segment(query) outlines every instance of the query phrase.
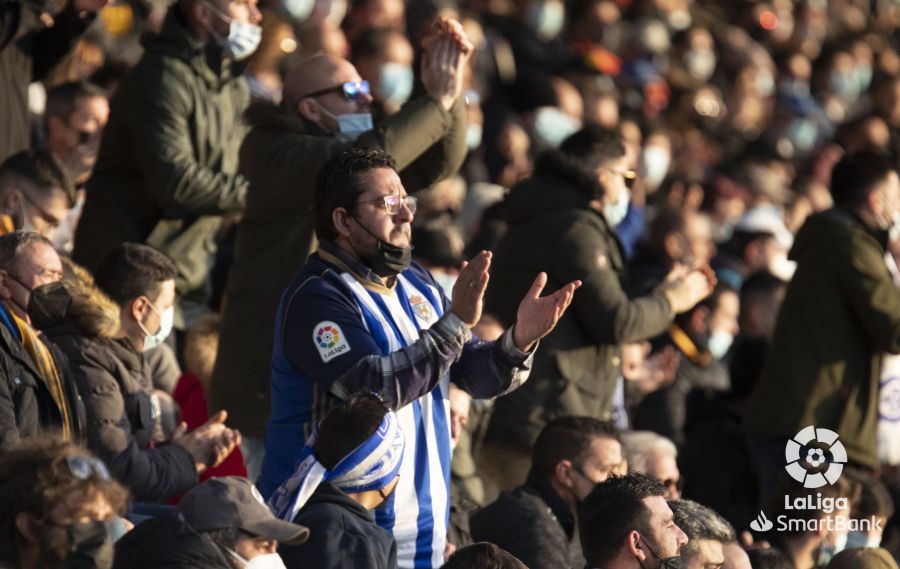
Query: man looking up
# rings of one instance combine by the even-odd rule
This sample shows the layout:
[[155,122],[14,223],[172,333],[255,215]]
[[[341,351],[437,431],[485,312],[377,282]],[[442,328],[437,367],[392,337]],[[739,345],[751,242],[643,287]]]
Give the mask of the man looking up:
[[373,149],[351,149],[332,157],[319,175],[316,192],[316,231],[321,246],[285,290],[278,311],[272,365],[272,415],[266,430],[266,454],[259,485],[265,496],[290,476],[306,439],[324,412],[338,401],[362,390],[376,393],[396,412],[409,450],[401,463],[399,483],[393,496],[376,511],[376,523],[392,532],[398,543],[398,567],[438,567],[443,564],[449,510],[450,428],[448,395],[450,381],[477,398],[494,397],[517,388],[526,379],[535,343],[554,328],[581,282],[571,282],[551,295],[540,297],[547,275],[538,275],[519,307],[517,321],[497,342],[480,342],[470,332],[480,319],[491,254],[483,251],[462,268],[453,292],[452,308],[429,273],[411,261],[411,224],[417,201],[404,190],[393,160],[384,151]]
[[440,19],[433,28],[423,59],[421,79],[424,92],[389,119],[373,125],[371,121],[372,93],[353,65],[346,60],[328,55],[314,56],[294,66],[286,76],[283,104],[259,103],[248,109],[247,118],[252,128],[241,150],[241,171],[250,182],[246,211],[237,228],[235,259],[227,282],[220,349],[211,385],[211,402],[215,407],[232,409],[232,422],[247,436],[243,449],[252,478],[259,470],[265,421],[269,416],[269,376],[274,334],[273,326],[279,295],[315,248],[313,199],[315,178],[331,155],[353,146],[384,149],[396,162],[401,182],[411,193],[427,187],[457,172],[465,156],[466,113],[462,97],[463,71],[473,48],[458,23]]

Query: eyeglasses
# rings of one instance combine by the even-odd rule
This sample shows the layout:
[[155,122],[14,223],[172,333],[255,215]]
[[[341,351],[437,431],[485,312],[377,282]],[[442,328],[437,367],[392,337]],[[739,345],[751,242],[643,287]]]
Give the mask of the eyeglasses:
[[627,188],[632,189],[637,179],[637,173],[633,170],[614,170],[610,169],[609,172],[621,175]]
[[334,92],[341,93],[347,101],[356,101],[363,95],[371,95],[370,83],[364,80],[359,82],[348,81],[336,86],[323,89],[306,94],[303,98],[314,97]]
[[108,469],[102,461],[94,457],[72,456],[66,456],[65,461],[72,476],[80,480],[87,480],[93,474],[104,480],[110,479],[110,475]]
[[409,210],[411,214],[415,214],[417,207],[417,197],[413,196],[406,196],[402,197],[392,194],[358,202],[358,204],[373,203],[383,201],[384,207],[389,215],[396,215],[400,213],[402,205],[405,205]]

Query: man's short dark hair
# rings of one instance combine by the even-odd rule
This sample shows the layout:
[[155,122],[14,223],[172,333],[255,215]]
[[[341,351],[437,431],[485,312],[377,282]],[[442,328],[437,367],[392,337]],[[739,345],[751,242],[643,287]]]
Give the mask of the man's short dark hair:
[[315,196],[316,234],[319,239],[334,241],[338,235],[332,221],[332,212],[338,208],[345,208],[350,214],[355,213],[359,197],[365,190],[358,175],[372,170],[384,168],[396,171],[396,164],[393,158],[381,149],[369,148],[351,148],[333,155],[317,175]]
[[608,438],[619,441],[619,432],[611,423],[589,417],[565,416],[550,421],[539,434],[534,445],[532,453],[532,471],[545,478],[551,477],[558,463],[563,460],[568,460],[580,467],[590,453],[593,441],[598,438]]
[[65,193],[70,208],[75,203],[75,191],[74,186],[58,161],[49,151],[42,149],[20,151],[7,158],[0,166],[0,196],[14,188],[18,188],[32,198],[40,200],[45,199],[57,190]]
[[585,559],[590,567],[603,567],[609,564],[618,554],[631,531],[638,531],[645,539],[652,540],[652,533],[650,525],[651,512],[642,500],[654,496],[665,496],[666,488],[661,482],[648,475],[636,472],[620,476],[612,476],[595,487],[578,508],[579,529],[582,548]]
[[869,152],[846,154],[832,170],[830,190],[836,205],[851,209],[858,208],[864,204],[869,193],[891,173],[896,170],[896,165],[888,154]]
[[47,93],[47,101],[44,115],[45,120],[55,116],[60,118],[64,121],[68,121],[75,109],[78,99],[98,97],[106,98],[106,94],[103,89],[91,83],[85,82],[68,82],[60,85],[51,89]]
[[580,166],[583,172],[588,173],[608,165],[612,162],[619,159],[625,155],[625,147],[621,136],[618,132],[595,125],[590,125],[569,136],[560,146],[560,151],[570,160]]
[[370,393],[358,393],[330,410],[325,416],[320,424],[316,441],[313,447],[313,451],[321,464],[330,470],[334,467],[376,431],[389,409],[379,397]]
[[485,542],[478,542],[463,547],[456,551],[442,567],[442,569],[527,569],[524,563],[510,553],[491,543]]
[[163,282],[176,278],[178,274],[177,268],[167,255],[149,246],[135,243],[123,243],[110,250],[103,259],[95,272],[95,282],[110,298],[121,306],[125,306],[134,299],[144,296],[153,301],[158,297]]
[[750,562],[753,569],[794,569],[794,565],[791,559],[783,552],[776,548],[754,548],[747,551]]
[[681,558],[689,558],[699,554],[700,540],[708,540],[717,541],[724,544],[736,541],[736,534],[731,525],[721,516],[712,509],[690,500],[679,499],[667,501],[673,513],[675,523],[687,536],[689,540],[680,550]]

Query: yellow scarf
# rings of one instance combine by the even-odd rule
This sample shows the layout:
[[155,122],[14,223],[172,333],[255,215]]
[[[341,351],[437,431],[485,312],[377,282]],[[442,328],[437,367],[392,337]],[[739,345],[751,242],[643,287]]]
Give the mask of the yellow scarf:
[[61,376],[51,352],[40,339],[37,333],[27,322],[22,319],[6,304],[7,311],[12,318],[23,340],[23,346],[37,369],[40,373],[62,415],[63,421],[62,429],[64,438],[70,441],[72,437],[72,429],[71,416]]
[[4,214],[0,214],[0,236],[15,231],[14,225],[11,216]]

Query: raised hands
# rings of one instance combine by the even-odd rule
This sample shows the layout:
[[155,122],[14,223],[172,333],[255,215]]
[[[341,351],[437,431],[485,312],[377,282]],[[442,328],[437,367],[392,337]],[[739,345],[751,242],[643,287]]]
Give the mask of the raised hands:
[[430,33],[423,41],[424,52],[421,72],[423,85],[427,93],[439,101],[445,110],[450,110],[462,92],[465,66],[474,50],[460,23],[447,18],[439,18],[434,24]]
[[227,412],[223,410],[215,414],[204,424],[187,434],[187,424],[181,422],[172,435],[171,442],[185,448],[194,459],[198,473],[220,464],[241,443],[241,436],[239,431],[228,428],[225,424],[227,417]]
[[452,291],[451,306],[451,311],[459,317],[471,330],[480,320],[483,307],[483,298],[489,279],[489,269],[492,257],[491,253],[487,251],[482,251],[469,262],[464,261]]
[[526,352],[530,351],[536,342],[552,331],[572,301],[574,293],[582,284],[580,280],[573,281],[549,295],[542,297],[540,295],[547,282],[547,273],[540,272],[535,279],[530,289],[519,305],[516,322],[513,329],[513,340],[516,347],[520,350]]

